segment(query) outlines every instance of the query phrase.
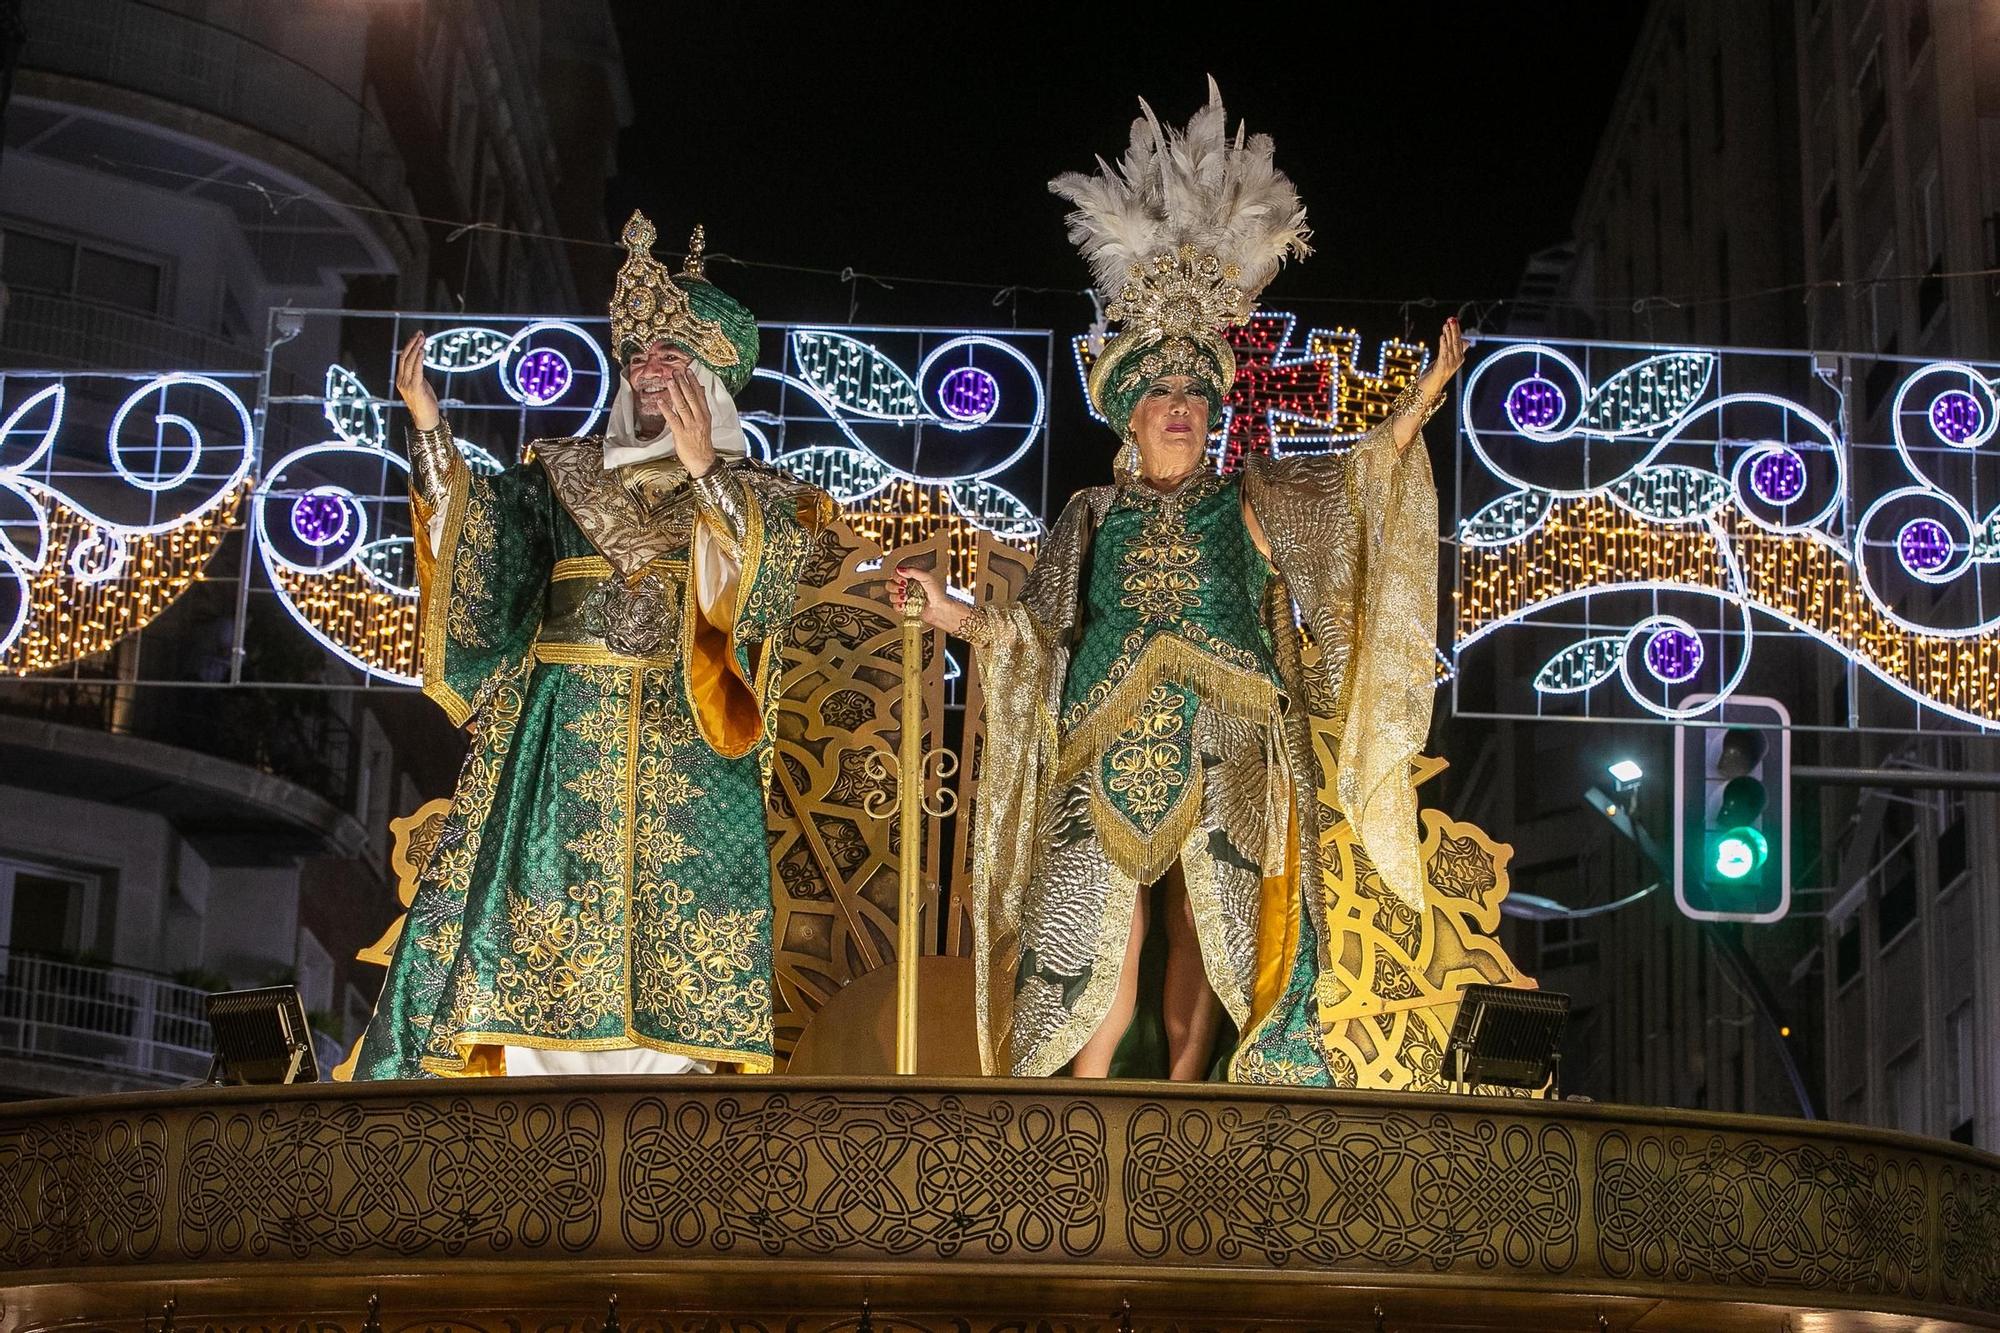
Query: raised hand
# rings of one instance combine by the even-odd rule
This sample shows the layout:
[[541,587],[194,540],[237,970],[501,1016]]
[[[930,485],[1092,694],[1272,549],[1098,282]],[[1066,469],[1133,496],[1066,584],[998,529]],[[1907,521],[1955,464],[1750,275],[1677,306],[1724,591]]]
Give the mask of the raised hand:
[[1466,344],[1458,320],[1455,316],[1446,321],[1440,336],[1436,356],[1419,382],[1426,402],[1444,393],[1451,380],[1462,366],[1466,356]]
[[691,368],[682,366],[669,376],[665,389],[658,397],[658,406],[672,431],[676,454],[691,476],[702,477],[715,465],[716,455],[711,438],[712,418],[706,397]]
[[408,340],[399,354],[394,385],[410,414],[412,425],[419,430],[431,430],[439,424],[441,414],[437,397],[424,374],[423,355],[426,344],[426,335],[420,330]]
[[1441,333],[1436,354],[1424,374],[1398,398],[1390,425],[1391,434],[1398,451],[1406,448],[1416,439],[1424,423],[1442,401],[1452,379],[1463,365],[1466,354],[1466,344],[1456,316],[1447,320]]

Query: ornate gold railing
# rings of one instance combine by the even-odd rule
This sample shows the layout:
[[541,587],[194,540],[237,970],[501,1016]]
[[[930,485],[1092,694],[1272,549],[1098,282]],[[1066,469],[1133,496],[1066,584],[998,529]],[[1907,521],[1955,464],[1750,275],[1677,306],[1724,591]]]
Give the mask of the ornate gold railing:
[[1117,1328],[1128,1301],[1132,1328],[1346,1327],[1441,1328],[1781,1329],[1891,1329],[2000,1328],[2000,1160],[1950,1144],[1849,1126],[1504,1099],[1070,1081],[694,1077],[373,1085],[163,1093],[15,1106],[0,1116],[0,1280],[9,1328],[160,1329],[162,1301],[175,1300],[175,1327],[362,1328],[370,1293],[381,1296],[381,1328],[562,1328],[593,1333],[616,1293],[623,1328],[857,1328],[864,1299],[879,1329]]

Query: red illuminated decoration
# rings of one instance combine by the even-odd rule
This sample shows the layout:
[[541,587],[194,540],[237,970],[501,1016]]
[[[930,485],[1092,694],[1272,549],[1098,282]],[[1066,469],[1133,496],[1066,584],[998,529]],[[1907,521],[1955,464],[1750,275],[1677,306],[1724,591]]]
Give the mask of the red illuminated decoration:
[[1224,331],[1238,361],[1238,376],[1223,404],[1228,410],[1220,463],[1225,474],[1239,467],[1246,453],[1270,454],[1273,429],[1272,412],[1283,414],[1288,426],[1295,417],[1297,429],[1286,432],[1331,434],[1338,430],[1333,414],[1337,366],[1332,360],[1310,355],[1285,357],[1294,321],[1292,316],[1259,312],[1244,324]]
[[[1292,347],[1295,316],[1261,310],[1245,323],[1224,332],[1238,359],[1238,376],[1225,402],[1225,425],[1215,441],[1223,473],[1235,471],[1248,453],[1271,454],[1275,443],[1280,453],[1324,452],[1358,436],[1382,419],[1395,396],[1421,373],[1427,357],[1423,347],[1393,338],[1383,343],[1375,370],[1360,369],[1361,336],[1351,329],[1310,330],[1301,349]],[[1080,374],[1086,378],[1094,357],[1084,337],[1074,340]]]

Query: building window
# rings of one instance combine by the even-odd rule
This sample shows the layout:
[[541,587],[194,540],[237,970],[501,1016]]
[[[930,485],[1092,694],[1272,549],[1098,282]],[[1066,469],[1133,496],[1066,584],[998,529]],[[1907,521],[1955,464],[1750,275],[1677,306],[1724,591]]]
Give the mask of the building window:
[[1828,178],[1820,193],[1817,210],[1820,243],[1824,249],[1836,234],[1840,219],[1837,181]]
[[1886,251],[1879,258],[1869,279],[1867,293],[1869,320],[1869,346],[1885,352],[1895,339],[1899,327],[1896,284],[1888,277],[1893,255]]
[[1918,320],[1920,330],[1928,330],[1945,306],[1944,261],[1944,231],[1939,170],[1935,162],[1920,180],[1917,192],[1918,219],[1923,253],[1929,261],[1926,273],[1918,287]]
[[1915,809],[1903,801],[1892,801],[1887,807],[1880,846],[1884,848],[1873,873],[1876,905],[1878,946],[1886,950],[1917,917],[1917,871],[1916,862],[1917,822]]
[[344,1007],[342,1021],[342,1040],[344,1045],[351,1046],[364,1032],[372,1016],[372,1007],[365,996],[351,984],[344,990]]
[[1549,969],[1586,965],[1596,962],[1598,955],[1598,946],[1595,940],[1583,937],[1580,924],[1566,917],[1538,922],[1538,958],[1540,968]]
[[1887,1071],[1888,1109],[1891,1127],[1911,1133],[1924,1133],[1924,1116],[1921,1044],[1914,1044],[1890,1063]]
[[94,303],[154,315],[160,313],[164,292],[164,271],[161,264],[79,243],[9,228],[0,239],[0,278],[9,288],[73,297]]
[[73,287],[76,248],[73,243],[51,239],[31,233],[8,229],[0,240],[0,276],[10,288],[68,295]]
[[8,924],[7,948],[12,951],[68,957],[89,953],[96,944],[101,878],[93,874],[22,861],[0,859],[0,919]]
[[1891,391],[1900,380],[1904,367],[1892,359],[1899,353],[1899,337],[1891,333],[1881,347],[1881,358],[1873,360],[1863,380],[1865,418],[1873,419],[1881,412]]
[[1857,109],[1857,164],[1865,165],[1880,139],[1887,121],[1886,96],[1881,65],[1881,49],[1879,41],[1866,59],[1856,81],[1854,103]]
[[1910,10],[1907,20],[1905,41],[1906,55],[1912,66],[1916,65],[1928,43],[1931,33],[1930,9],[1929,0],[1910,0]]
[[1962,804],[1957,804],[1950,810],[1951,818],[1942,824],[1936,843],[1937,876],[1938,886],[1941,893],[1953,888],[1969,869],[1967,854],[1967,825]]
[[1844,987],[1859,975],[1861,962],[1861,935],[1859,913],[1853,913],[1844,919],[1837,929],[1835,956],[1835,979],[1837,987]]
[[1920,279],[1917,290],[1917,312],[1920,332],[1928,332],[1943,311],[1946,303],[1942,263],[1941,259],[1934,259],[1924,276]]
[[1934,260],[1941,258],[1945,244],[1943,211],[1941,196],[1941,178],[1938,165],[1934,162],[1921,178],[1917,191],[1920,232],[1925,256]]
[[1954,1141],[1969,1145],[1975,1142],[1976,1102],[1975,1039],[1973,1029],[1973,1004],[1968,1001],[1960,1004],[1947,1015],[1944,1023],[1943,1040],[1944,1044],[1943,1097],[1946,1131]]
[[331,1010],[333,999],[333,957],[308,928],[300,927],[296,943],[296,983],[302,1002],[308,1010],[323,1014]]

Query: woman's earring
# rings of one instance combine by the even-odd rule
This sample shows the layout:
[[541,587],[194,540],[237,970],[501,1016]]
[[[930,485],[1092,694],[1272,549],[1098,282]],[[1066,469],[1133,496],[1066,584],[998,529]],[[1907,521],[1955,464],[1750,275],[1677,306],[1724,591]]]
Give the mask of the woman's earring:
[[1129,476],[1137,476],[1140,468],[1140,456],[1135,440],[1128,436],[1116,456],[1114,462],[1114,473]]

